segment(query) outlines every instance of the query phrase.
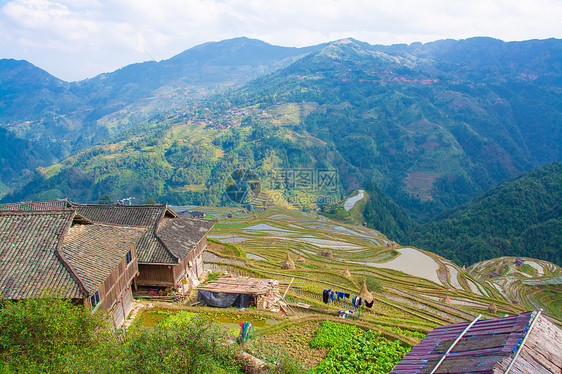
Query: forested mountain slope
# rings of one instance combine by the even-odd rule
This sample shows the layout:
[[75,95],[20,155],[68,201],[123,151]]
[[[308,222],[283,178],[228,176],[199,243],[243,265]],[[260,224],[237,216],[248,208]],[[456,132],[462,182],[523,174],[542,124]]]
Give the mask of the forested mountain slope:
[[258,40],[243,38],[237,38],[218,42],[209,42],[187,50],[169,59],[161,61],[150,61],[126,66],[114,72],[102,74],[93,78],[77,82],[65,82],[26,61],[0,59],[0,126],[9,127],[19,136],[32,141],[39,140],[59,157],[63,158],[80,149],[97,143],[127,127],[146,120],[173,107],[182,106],[211,92],[220,92],[240,85],[254,78],[284,66],[317,47],[295,48],[274,46]]
[[18,138],[6,129],[0,128],[0,196],[7,192],[12,188],[30,180],[36,168],[49,166],[55,161],[55,157],[47,150],[38,144]]
[[39,176],[34,183],[11,195],[8,199],[37,198],[40,194],[72,196],[81,201],[94,201],[105,192],[115,197],[134,196],[140,200],[150,197],[176,204],[217,204],[226,202],[223,194],[228,174],[241,167],[248,168],[264,179],[275,169],[336,169],[338,174],[339,187],[332,192],[335,197],[373,182],[419,221],[425,221],[442,211],[466,202],[472,197],[509,178],[546,163],[560,160],[560,138],[562,78],[562,42],[556,39],[507,43],[487,38],[476,38],[460,41],[442,41],[425,44],[374,46],[351,39],[347,39],[316,47],[291,64],[229,92],[185,104],[175,110],[156,115],[149,121],[127,126],[103,144],[68,159]]
[[523,256],[546,260],[561,265],[562,257],[562,163],[558,162],[526,173],[515,179],[504,183],[462,206],[455,209],[416,229],[404,242],[436,253],[452,260],[459,264],[468,265],[481,261],[502,256]]

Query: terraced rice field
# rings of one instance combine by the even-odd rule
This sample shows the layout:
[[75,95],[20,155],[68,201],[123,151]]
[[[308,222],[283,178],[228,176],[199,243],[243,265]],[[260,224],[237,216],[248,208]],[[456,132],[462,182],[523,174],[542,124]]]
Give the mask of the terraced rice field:
[[562,321],[562,269],[555,265],[545,261],[527,258],[522,258],[523,262],[520,266],[515,263],[516,257],[501,257],[496,259],[486,261],[473,265],[467,269],[470,275],[480,278],[497,290],[504,299],[517,302],[523,307],[529,309],[538,309],[543,308],[549,316],[558,322]]
[[[499,316],[541,308],[556,321],[562,321],[561,301],[562,270],[554,264],[534,259],[525,259],[525,266],[521,269],[509,265],[515,258],[501,258],[476,264],[465,270],[435,254],[406,246],[388,247],[389,240],[379,231],[331,220],[320,215],[271,206],[258,215],[239,208],[183,207],[179,209],[206,211],[207,217],[220,219],[208,238],[236,249],[229,251],[210,250],[206,260],[206,269],[231,272],[235,274],[273,278],[287,283],[295,278],[287,296],[296,302],[303,302],[330,312],[346,307],[342,301],[328,306],[322,303],[322,290],[329,288],[356,294],[363,281],[368,278],[382,286],[382,291],[376,294],[376,302],[364,319],[385,326],[397,326],[422,331],[430,331],[434,326],[470,319],[481,313],[486,317]],[[295,263],[296,270],[282,270],[281,266],[288,253]],[[496,313],[489,312],[488,308],[492,303],[498,308]],[[499,277],[489,277],[490,271],[498,270]],[[408,293],[409,297],[397,296],[397,290]],[[328,258],[322,255],[322,251],[329,251],[332,257]],[[295,262],[299,255],[305,260],[304,264]],[[347,268],[352,278],[346,277],[343,273]]]
[[[258,215],[239,210],[227,219],[228,209],[213,212],[220,220],[208,237],[237,249],[230,252],[209,250],[215,255],[206,259],[206,269],[231,272],[235,274],[278,279],[286,284],[294,279],[287,295],[290,300],[307,304],[325,312],[333,312],[350,306],[342,301],[327,305],[322,303],[323,288],[357,294],[365,278],[383,287],[376,293],[376,301],[372,309],[368,309],[363,319],[366,323],[394,326],[420,331],[429,331],[435,326],[473,319],[479,313],[487,317],[496,317],[542,307],[553,317],[559,319],[559,310],[553,307],[556,298],[541,286],[542,293],[528,291],[538,286],[522,283],[522,280],[547,280],[562,272],[554,265],[537,261],[526,268],[530,272],[534,272],[531,278],[509,274],[510,281],[498,278],[491,281],[482,273],[496,262],[473,266],[467,271],[432,253],[405,246],[387,247],[388,239],[378,231],[333,221],[319,215],[272,206]],[[285,270],[280,267],[289,254],[294,262],[296,270]],[[488,309],[492,303],[498,308],[495,314]],[[295,261],[299,255],[305,260],[303,264]],[[323,256],[322,251],[328,251],[332,257]],[[343,275],[347,269],[352,277]]]

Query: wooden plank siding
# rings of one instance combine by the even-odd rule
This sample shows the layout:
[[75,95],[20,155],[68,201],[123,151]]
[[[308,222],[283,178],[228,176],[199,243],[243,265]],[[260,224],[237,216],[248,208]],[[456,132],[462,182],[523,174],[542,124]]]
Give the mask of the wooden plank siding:
[[[180,281],[190,270],[193,275],[199,276],[200,274],[196,269],[198,263],[201,263],[201,257],[203,252],[207,246],[207,237],[205,235],[178,265],[155,264],[139,264],[139,274],[135,279],[135,284],[138,286],[150,286],[161,287],[174,286],[180,283]],[[191,262],[191,268],[189,265]]]
[[166,287],[174,284],[173,273],[172,267],[178,266],[177,265],[153,264],[139,264],[139,275],[135,279],[135,284],[141,286],[152,286],[159,287],[161,286]]
[[[120,298],[125,290],[129,288],[134,277],[139,273],[139,269],[137,259],[136,246],[132,251],[132,260],[127,266],[126,261],[126,257],[124,257],[111,273],[109,277],[99,286],[100,303],[96,307],[106,312],[110,312],[117,303],[121,301]],[[89,297],[85,301],[85,306],[91,309]]]
[[[191,269],[192,274],[199,277],[200,273],[197,273],[196,266],[197,261],[196,260],[201,258],[203,252],[207,247],[207,239],[206,234],[196,245],[194,249],[188,253],[181,263],[173,267],[173,273],[174,283],[179,283],[182,277]],[[189,265],[191,262],[191,268]]]

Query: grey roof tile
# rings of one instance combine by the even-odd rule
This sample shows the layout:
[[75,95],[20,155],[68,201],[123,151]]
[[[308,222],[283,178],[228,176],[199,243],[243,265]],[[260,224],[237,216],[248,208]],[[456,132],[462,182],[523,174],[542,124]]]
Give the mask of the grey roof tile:
[[65,199],[59,199],[61,200],[39,201],[22,202],[14,203],[0,204],[0,211],[4,210],[21,211],[46,210],[64,210],[68,208],[71,204]]
[[85,287],[89,294],[94,293],[102,282],[104,282],[129,251],[133,249],[136,243],[144,232],[145,228],[112,226],[101,224],[93,224],[89,225],[72,225],[65,237],[61,249],[64,258],[71,266]]
[[138,263],[178,264],[214,225],[214,221],[203,219],[189,218],[175,215],[166,205],[148,205],[126,206],[98,205],[87,205],[73,204],[73,208],[81,215],[95,222],[146,227],[147,229],[139,241],[137,248]]
[[75,212],[69,211],[38,211],[30,212],[0,211],[0,297],[6,299],[17,299],[40,296],[46,294],[55,294],[67,298],[79,298],[84,296],[80,287],[57,256],[56,250],[63,235],[73,218]]
[[196,244],[211,230],[215,223],[215,222],[211,220],[183,217],[182,216],[168,220],[157,229],[157,235],[162,241],[168,250],[172,252],[177,257],[181,259],[185,258],[190,251],[195,248]]
[[169,210],[166,205],[117,206],[111,205],[97,205],[93,204],[89,205],[72,204],[74,209],[81,215],[95,222],[102,223],[132,226],[139,226],[146,227],[146,231],[138,242],[137,253],[139,263],[153,263],[174,264],[178,264],[178,258],[168,251],[156,236],[155,232],[159,223]]

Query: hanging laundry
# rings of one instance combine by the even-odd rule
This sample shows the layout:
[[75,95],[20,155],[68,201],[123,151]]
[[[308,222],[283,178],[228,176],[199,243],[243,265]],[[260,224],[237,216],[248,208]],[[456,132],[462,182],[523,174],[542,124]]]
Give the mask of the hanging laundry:
[[331,289],[327,289],[329,290],[324,290],[323,293],[323,301],[326,305],[328,303],[330,296]]
[[344,299],[344,295],[346,295],[342,292],[338,292],[340,291],[336,292],[337,298],[338,301],[340,301],[343,297]]
[[347,299],[348,297],[349,299],[350,295],[349,293],[345,293],[344,295]]
[[331,290],[330,289],[329,299],[332,300],[332,303],[335,299],[335,292]]
[[352,307],[355,308],[356,308],[356,297],[353,297],[352,300]]
[[372,307],[374,303],[374,298],[370,303],[365,300],[365,306],[369,308],[373,308]]

